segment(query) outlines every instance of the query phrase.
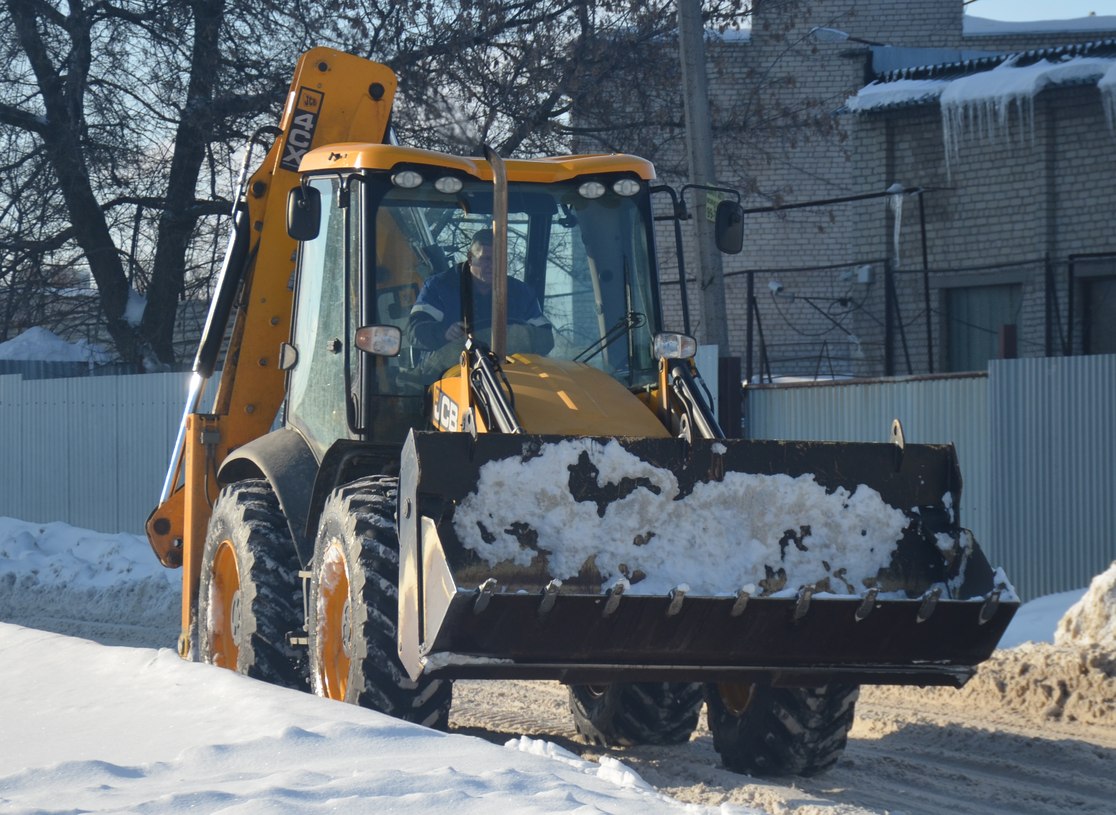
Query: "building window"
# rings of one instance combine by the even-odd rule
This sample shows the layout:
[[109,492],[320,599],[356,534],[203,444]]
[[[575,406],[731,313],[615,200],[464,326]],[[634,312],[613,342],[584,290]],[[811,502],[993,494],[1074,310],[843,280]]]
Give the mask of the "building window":
[[1098,277],[1084,280],[1083,293],[1085,315],[1083,349],[1086,354],[1116,354],[1116,277]]
[[1022,286],[1017,284],[996,285],[949,288],[945,290],[945,370],[953,372],[985,370],[989,360],[1002,357],[1001,344],[1005,337],[1014,340],[1022,298]]

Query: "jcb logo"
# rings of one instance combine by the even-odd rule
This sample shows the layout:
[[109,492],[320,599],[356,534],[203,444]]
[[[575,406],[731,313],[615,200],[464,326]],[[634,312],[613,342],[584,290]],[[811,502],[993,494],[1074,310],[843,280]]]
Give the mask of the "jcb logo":
[[458,405],[445,394],[445,392],[440,392],[437,414],[437,422],[441,429],[445,431],[456,431],[458,427],[459,410]]
[[324,96],[321,92],[301,87],[299,91],[294,111],[287,135],[284,154],[280,164],[282,168],[292,171],[297,171],[303,157],[312,145],[317,122]]

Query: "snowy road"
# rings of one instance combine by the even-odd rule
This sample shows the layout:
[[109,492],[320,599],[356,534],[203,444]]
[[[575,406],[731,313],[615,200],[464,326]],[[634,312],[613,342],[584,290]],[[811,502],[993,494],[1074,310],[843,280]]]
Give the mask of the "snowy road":
[[[965,691],[906,688],[864,688],[847,750],[836,768],[820,777],[781,783],[744,778],[720,768],[704,721],[689,745],[672,748],[632,748],[608,751],[657,788],[680,801],[716,806],[727,802],[768,812],[804,815],[871,813],[930,815],[953,812],[989,815],[1078,812],[1111,815],[1116,797],[1116,716],[1111,709],[1116,689],[1116,656],[1101,664],[1082,664],[1080,651],[1047,645],[1000,652]],[[452,725],[501,743],[508,734],[526,733],[560,743],[589,759],[602,751],[578,744],[566,708],[566,690],[555,683],[458,683]],[[1076,694],[1108,694],[1108,708],[1086,712],[1063,704]],[[1038,663],[1048,669],[1049,680],[1037,681],[1027,674]],[[1088,706],[1083,697],[1073,703]]]
[[[770,781],[741,776],[721,769],[704,721],[688,744],[677,747],[604,750],[577,742],[562,685],[542,682],[458,682],[450,726],[458,734],[476,736],[501,746],[524,735],[570,750],[602,771],[622,763],[659,791],[702,812],[796,815],[938,815],[945,812],[1018,815],[1045,813],[1111,813],[1116,795],[1116,651],[1110,645],[1089,647],[1045,643],[999,650],[965,689],[864,688],[847,750],[835,768],[818,778]],[[172,649],[177,635],[177,575],[152,566],[135,536],[97,536],[57,525],[38,527],[0,518],[0,621],[67,634],[105,644]],[[166,651],[119,656],[179,684],[212,669],[184,665]],[[1093,603],[1098,626],[1115,625],[1116,573],[1111,570],[1110,597]],[[1039,611],[1035,629],[1049,636],[1069,601],[1063,600],[1049,611]],[[335,719],[333,704],[306,698],[307,718],[289,726],[300,732],[323,709]],[[8,783],[34,788],[38,778],[0,773],[0,810]],[[645,811],[649,801],[644,794],[635,810],[621,801],[609,812]],[[141,768],[142,783],[153,783],[159,772]],[[558,788],[548,779],[545,789],[529,788],[531,797]],[[524,792],[507,787],[493,795],[520,796]],[[103,762],[92,762],[82,771],[97,774]],[[261,685],[258,692],[262,704],[273,690]],[[347,782],[335,775],[330,783],[343,791]],[[265,812],[285,810],[256,806],[244,811]],[[46,652],[32,659],[59,659]],[[18,665],[4,668],[18,678]],[[174,812],[177,804],[152,810]],[[227,683],[214,679],[217,692]],[[42,636],[45,649],[55,641]],[[13,710],[4,715],[10,727]]]

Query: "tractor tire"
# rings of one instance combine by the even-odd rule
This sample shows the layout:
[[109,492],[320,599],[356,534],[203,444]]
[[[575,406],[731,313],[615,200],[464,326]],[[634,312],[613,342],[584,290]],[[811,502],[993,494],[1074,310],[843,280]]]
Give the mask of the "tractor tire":
[[194,624],[197,646],[193,651],[198,660],[280,686],[309,690],[303,658],[287,641],[288,633],[302,628],[303,608],[298,577],[299,563],[286,521],[271,486],[264,480],[245,480],[225,487],[214,504],[201,561],[197,614]]
[[335,489],[323,508],[314,550],[309,595],[308,633],[311,685],[317,695],[366,707],[405,720],[441,730],[447,730],[452,691],[452,682],[424,677],[412,682],[399,660],[397,642],[399,547],[395,519],[397,478],[373,475]]
[[578,733],[588,741],[605,746],[664,745],[680,744],[688,741],[697,724],[703,699],[701,684],[660,682],[656,683],[618,683],[603,685],[570,685],[569,690],[569,704]]
[[846,745],[848,732],[852,725],[860,686],[835,683],[819,688],[777,687],[734,683],[716,684],[706,684],[707,721],[717,750],[725,767],[735,772],[763,776],[814,776],[835,765]]

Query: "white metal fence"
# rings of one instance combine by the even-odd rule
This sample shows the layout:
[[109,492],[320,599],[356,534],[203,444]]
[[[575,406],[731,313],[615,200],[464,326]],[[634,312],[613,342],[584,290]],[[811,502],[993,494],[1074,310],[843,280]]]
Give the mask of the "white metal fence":
[[1112,425],[1116,398],[1116,355],[992,361],[987,374],[752,389],[747,396],[746,425],[750,438],[885,441],[892,418],[900,418],[908,442],[955,444],[962,472],[961,521],[973,531],[994,565],[1002,565],[1024,598],[1080,588],[1116,559],[1116,428]]
[[42,379],[26,379],[19,375],[0,376],[0,515],[36,522],[62,521],[97,531],[142,533],[145,520],[156,505],[185,401],[189,373],[159,374]]
[[[996,361],[986,375],[905,379],[750,390],[745,422],[750,437],[885,441],[892,418],[901,418],[908,442],[952,442],[957,449],[964,480],[961,515],[996,565],[1003,565],[1022,595],[1029,597],[1081,587],[1116,558],[1116,355]],[[0,375],[0,514],[40,523],[58,520],[99,531],[140,533],[158,498],[185,397],[188,373],[27,380],[20,375]]]

